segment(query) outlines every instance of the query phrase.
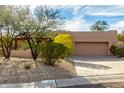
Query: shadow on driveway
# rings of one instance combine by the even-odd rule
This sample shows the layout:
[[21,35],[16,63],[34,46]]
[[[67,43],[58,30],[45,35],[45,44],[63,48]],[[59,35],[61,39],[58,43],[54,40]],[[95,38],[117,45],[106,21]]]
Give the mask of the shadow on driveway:
[[111,69],[111,67],[103,65],[91,63],[85,63],[87,62],[83,63],[79,62],[75,62],[75,66],[83,67],[96,69],[106,69],[104,70],[109,69]]

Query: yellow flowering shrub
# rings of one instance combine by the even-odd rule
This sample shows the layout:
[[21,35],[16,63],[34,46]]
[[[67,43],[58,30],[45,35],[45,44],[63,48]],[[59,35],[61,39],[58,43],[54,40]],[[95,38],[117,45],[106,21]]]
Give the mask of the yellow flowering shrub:
[[69,34],[60,34],[58,35],[54,38],[54,42],[63,44],[64,46],[68,48],[68,54],[71,55],[73,54],[73,40],[71,35]]

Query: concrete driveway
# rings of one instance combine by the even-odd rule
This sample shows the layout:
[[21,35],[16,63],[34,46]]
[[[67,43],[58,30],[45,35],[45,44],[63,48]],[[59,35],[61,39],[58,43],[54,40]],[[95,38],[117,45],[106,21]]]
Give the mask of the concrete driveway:
[[91,82],[94,81],[95,78],[95,82],[98,81],[107,82],[124,81],[124,58],[120,58],[111,56],[75,56],[70,59],[74,62],[76,69],[78,78],[79,77],[83,77],[87,79]]

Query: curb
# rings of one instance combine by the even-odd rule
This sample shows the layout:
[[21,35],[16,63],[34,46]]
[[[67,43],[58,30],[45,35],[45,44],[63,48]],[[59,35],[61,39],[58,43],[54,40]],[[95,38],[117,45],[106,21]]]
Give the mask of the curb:
[[45,80],[37,82],[28,83],[24,83],[8,84],[2,84],[1,83],[0,88],[59,88],[71,86],[81,85],[92,84],[104,83],[113,82],[124,82],[124,75],[117,75],[113,76],[109,75],[107,76],[92,76],[88,77],[90,76],[82,77],[84,76],[73,78],[65,79],[49,80]]

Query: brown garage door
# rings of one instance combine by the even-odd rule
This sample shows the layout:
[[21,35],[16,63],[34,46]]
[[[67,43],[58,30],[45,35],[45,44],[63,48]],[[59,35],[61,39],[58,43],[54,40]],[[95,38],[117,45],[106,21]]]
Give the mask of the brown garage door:
[[78,55],[82,56],[86,56],[89,55],[87,56],[100,55],[107,55],[107,52],[108,48],[107,49],[108,43],[103,43],[99,42],[101,43],[96,42],[98,43],[92,42],[88,43],[90,42],[76,42],[75,47],[75,54]]

